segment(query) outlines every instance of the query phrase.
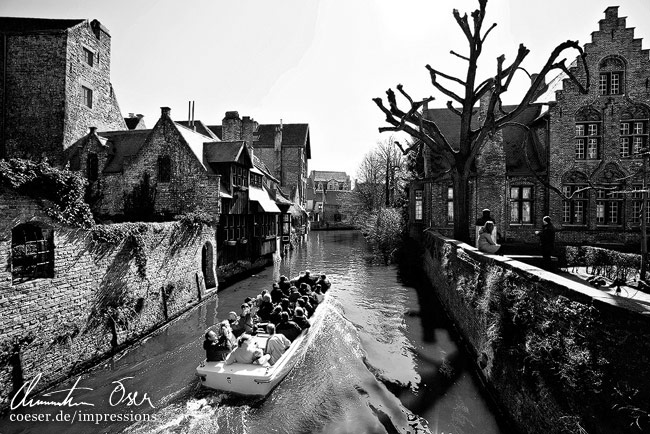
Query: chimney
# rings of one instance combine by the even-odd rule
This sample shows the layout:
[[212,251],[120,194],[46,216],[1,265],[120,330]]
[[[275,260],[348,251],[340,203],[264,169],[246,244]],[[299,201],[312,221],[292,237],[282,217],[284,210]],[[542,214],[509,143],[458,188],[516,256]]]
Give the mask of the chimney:
[[90,128],[89,126],[90,133],[88,134],[92,135],[96,134],[97,130],[97,127],[93,126],[91,126]]
[[234,141],[241,140],[242,131],[242,122],[237,111],[227,111],[222,121],[222,141]]
[[168,107],[161,107],[161,118],[167,117],[171,117],[170,116],[171,109]]
[[139,119],[141,119],[145,116],[142,114],[137,114],[135,116]]
[[249,116],[244,116],[242,119],[242,140],[247,141],[251,146],[253,141],[257,140],[256,133],[258,129],[258,123]]
[[133,113],[129,113],[129,118],[134,118],[135,116],[135,114]]
[[282,120],[281,120],[279,126],[278,124],[275,128],[274,147],[275,151],[279,151],[281,150],[282,140],[282,132],[283,128],[282,124]]

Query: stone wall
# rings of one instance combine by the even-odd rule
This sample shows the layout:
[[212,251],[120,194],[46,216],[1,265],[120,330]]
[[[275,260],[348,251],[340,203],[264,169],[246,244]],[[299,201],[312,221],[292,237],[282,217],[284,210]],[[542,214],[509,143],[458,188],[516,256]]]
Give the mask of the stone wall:
[[477,369],[497,402],[511,418],[517,431],[528,434],[571,433],[615,433],[641,432],[635,425],[635,407],[647,412],[650,399],[650,377],[648,373],[650,318],[622,305],[617,298],[598,290],[543,271],[535,267],[501,257],[484,255],[472,247],[427,231],[424,235],[424,269],[438,298],[454,322],[469,351],[477,358]]
[[[3,190],[0,195],[0,383],[5,385],[0,392],[0,410],[8,405],[8,401],[21,383],[41,373],[40,388],[65,378],[97,361],[160,326],[206,297],[216,293],[216,288],[206,291],[205,276],[214,282],[215,230],[206,226],[195,228],[178,222],[145,224],[139,223],[98,226],[91,230],[74,229],[60,226],[51,220],[37,201]],[[20,283],[11,282],[12,227],[25,222],[36,222],[54,229],[54,272],[52,278],[39,278]]]
[[[6,155],[11,158],[40,158],[45,155],[54,165],[63,162],[63,150],[86,134],[89,127],[94,126],[102,130],[123,130],[127,129],[110,82],[110,34],[98,21],[86,21],[67,30],[35,33],[13,34],[7,36],[7,55],[3,62],[6,67]],[[83,104],[82,85],[93,90],[93,108],[88,108]],[[94,64],[90,67],[85,61],[83,48],[89,49],[94,55]],[[97,37],[92,26],[97,28]]]

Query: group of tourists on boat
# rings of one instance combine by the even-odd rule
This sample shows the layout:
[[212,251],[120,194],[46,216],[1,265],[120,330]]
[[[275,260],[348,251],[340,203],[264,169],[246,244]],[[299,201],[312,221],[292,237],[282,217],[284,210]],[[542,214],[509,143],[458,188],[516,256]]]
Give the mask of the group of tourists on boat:
[[[252,363],[268,366],[274,365],[290,345],[310,324],[308,318],[312,316],[318,304],[322,303],[326,293],[331,285],[326,275],[322,274],[318,277],[313,278],[307,269],[299,278],[292,280],[283,275],[273,286],[270,292],[265,290],[255,298],[246,298],[241,306],[241,313],[230,312],[227,319],[217,324],[216,329],[210,329],[206,332],[203,347],[206,352],[207,361],[224,361],[228,365],[234,363]],[[269,336],[265,350],[252,345],[251,336],[259,333],[267,333]]]

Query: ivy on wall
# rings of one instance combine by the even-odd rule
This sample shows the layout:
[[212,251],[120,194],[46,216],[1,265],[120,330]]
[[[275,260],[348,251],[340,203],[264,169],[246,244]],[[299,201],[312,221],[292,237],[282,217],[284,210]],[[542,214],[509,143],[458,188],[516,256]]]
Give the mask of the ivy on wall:
[[88,205],[84,200],[87,182],[84,177],[75,172],[65,169],[59,169],[51,166],[45,161],[39,162],[17,159],[0,160],[0,185],[11,187],[21,194],[37,199],[48,201],[44,211],[56,221],[74,227],[89,228],[94,225],[93,215]]

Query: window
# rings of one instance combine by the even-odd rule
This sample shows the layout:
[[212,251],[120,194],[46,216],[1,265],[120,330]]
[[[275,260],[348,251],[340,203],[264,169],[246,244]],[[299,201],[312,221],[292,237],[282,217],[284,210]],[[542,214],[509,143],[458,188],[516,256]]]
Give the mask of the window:
[[[612,225],[617,226],[622,224],[621,214],[623,202],[620,194],[614,193],[610,190],[597,190],[596,195],[596,223],[599,225]],[[620,190],[620,187],[613,187],[617,190]]]
[[169,156],[160,156],[158,159],[158,182],[163,183],[167,183],[171,181],[171,160]]
[[83,48],[83,59],[85,63],[92,67],[94,64],[94,53],[88,49],[84,47]]
[[318,182],[316,188],[317,191],[322,191],[323,189],[323,184],[322,182]]
[[423,218],[423,190],[416,190],[415,193],[415,220],[420,220],[420,222]]
[[282,234],[286,235],[290,235],[291,215],[287,213],[283,214],[282,215]]
[[518,186],[510,188],[510,223],[519,224],[527,224],[532,223],[532,214],[533,198],[532,194],[533,188],[530,186]]
[[575,159],[600,159],[600,150],[602,138],[602,124],[600,114],[596,111],[590,108],[586,108],[579,111],[576,116],[575,135]]
[[649,110],[643,106],[637,106],[626,109],[621,116],[619,146],[619,155],[624,158],[637,154],[640,154],[647,145],[648,141],[648,128]]
[[233,241],[238,240],[242,238],[247,238],[246,221],[246,215],[225,215],[223,222],[223,232],[224,240],[229,241]]
[[248,187],[248,170],[247,170],[241,166],[237,166],[233,165],[231,171],[232,169],[233,186]]
[[93,93],[92,89],[82,86],[82,89],[83,103],[86,107],[91,108],[93,107]]
[[586,218],[585,213],[587,208],[588,198],[586,191],[577,192],[575,191],[579,190],[588,186],[586,185],[567,185],[563,186],[563,192],[565,196],[571,198],[563,201],[563,211],[562,220],[564,224],[582,225],[586,225]]
[[606,58],[600,63],[599,90],[600,95],[620,95],[624,93],[625,62],[620,57],[611,56]]
[[[643,204],[643,199],[642,186],[638,185],[633,187],[634,191],[631,195],[632,203],[630,221],[631,225],[640,225],[642,216]],[[646,223],[650,225],[650,213],[647,209],[645,212],[646,218]]]
[[87,165],[86,169],[87,171],[87,179],[91,182],[98,180],[98,155],[95,153],[89,153],[87,157]]
[[272,214],[260,214],[255,216],[254,227],[254,236],[261,237],[266,237],[275,236],[277,227],[276,222],[276,216]]
[[251,182],[251,186],[256,186],[254,187],[262,188],[263,179],[262,175],[251,173],[250,175],[251,179],[250,184]]
[[447,198],[446,196],[447,202],[447,222],[449,223],[453,223],[454,221],[454,202],[453,204],[454,196],[454,192],[453,187],[448,187],[447,190]]
[[54,277],[54,256],[53,229],[42,227],[32,223],[25,223],[17,226],[12,229],[11,269],[12,277],[12,283],[19,283],[38,278],[50,278]]

